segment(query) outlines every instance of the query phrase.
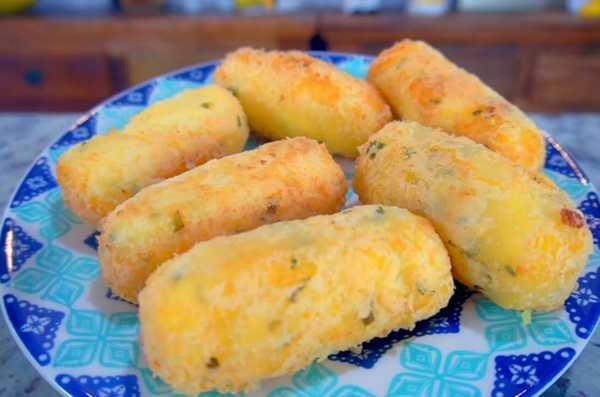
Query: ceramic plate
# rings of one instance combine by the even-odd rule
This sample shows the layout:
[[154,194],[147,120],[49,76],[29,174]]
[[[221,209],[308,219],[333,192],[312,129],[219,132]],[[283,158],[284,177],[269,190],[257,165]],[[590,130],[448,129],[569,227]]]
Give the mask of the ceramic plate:
[[[96,231],[65,208],[54,174],[57,159],[71,145],[125,124],[129,118],[151,104],[187,89],[210,83],[218,61],[184,69],[152,80],[115,96],[89,112],[37,158],[17,188],[2,221],[0,240],[0,282],[1,304],[7,323],[23,352],[45,379],[66,396],[122,397],[129,396],[176,396],[167,384],[152,376],[138,345],[138,318],[135,306],[119,299],[102,283],[96,256]],[[459,396],[463,397],[537,395],[552,384],[577,357],[594,331],[600,312],[600,206],[597,193],[577,165],[552,138],[547,137],[546,173],[577,202],[594,234],[595,250],[579,280],[579,287],[568,299],[563,310],[533,316],[531,324],[525,325],[517,312],[502,309],[481,295],[459,286],[449,305],[432,318],[418,323],[413,331],[400,331],[363,343],[362,350],[340,352],[293,375],[265,382],[260,390],[247,394],[275,397]],[[365,78],[371,57],[329,53],[313,53],[319,57],[360,78]],[[347,179],[352,179],[352,163],[345,162]],[[349,203],[357,201],[354,193],[348,192]],[[201,396],[219,396],[219,393],[205,393]],[[248,148],[256,147],[256,142],[250,142]]]

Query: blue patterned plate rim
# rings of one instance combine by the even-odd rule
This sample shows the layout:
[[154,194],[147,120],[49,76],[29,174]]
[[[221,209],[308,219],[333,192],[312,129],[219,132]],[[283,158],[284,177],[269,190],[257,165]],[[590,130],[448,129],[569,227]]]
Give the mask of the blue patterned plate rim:
[[[377,384],[388,383],[386,396],[398,396],[410,390],[426,395],[457,395],[480,396],[485,388],[495,397],[501,397],[516,393],[520,395],[539,395],[554,383],[572,364],[596,330],[600,313],[600,285],[597,281],[600,275],[600,207],[596,191],[575,161],[550,135],[546,134],[547,150],[546,173],[579,204],[594,235],[595,251],[580,279],[580,285],[567,301],[564,311],[534,316],[533,324],[525,326],[515,320],[515,313],[500,309],[480,295],[459,287],[448,308],[417,325],[414,331],[395,331],[386,337],[364,342],[361,352],[349,351],[334,353],[326,363],[316,363],[283,381],[269,392],[269,396],[355,395],[368,396],[384,394],[380,387],[378,391],[348,381],[347,371],[355,378],[373,378],[370,371],[383,361],[399,358],[403,371],[387,378],[377,380]],[[98,275],[93,254],[81,255],[72,261],[73,253],[79,255],[80,250],[68,246],[60,247],[52,242],[63,243],[61,237],[80,234],[84,227],[63,205],[53,174],[52,150],[65,149],[96,134],[96,117],[107,109],[145,108],[157,85],[194,72],[200,72],[200,77],[188,86],[173,86],[166,97],[187,88],[207,84],[220,60],[182,68],[146,81],[112,96],[81,116],[66,132],[35,159],[13,193],[2,219],[0,242],[4,249],[0,255],[0,278],[4,319],[18,346],[37,371],[63,396],[95,395],[105,396],[165,395],[173,392],[166,384],[148,375],[135,340],[137,327],[137,315],[131,307],[121,312],[90,310],[72,306],[76,302],[88,303],[78,295],[74,300],[47,286],[42,287],[44,294],[38,297],[35,282],[21,277],[27,271],[43,273],[39,263],[49,260],[52,267],[72,270],[87,292]],[[90,335],[86,325],[99,320],[101,334],[95,335],[93,359],[97,358],[96,350],[100,350],[101,371],[94,373],[96,361],[89,365],[72,366],[68,361],[77,350],[70,347],[78,340],[65,338],[63,328],[76,327],[74,335]],[[454,343],[460,340],[460,314],[471,322],[476,321],[490,351],[448,350],[436,340]],[[315,56],[332,63],[362,79],[373,56],[332,52],[309,52]],[[49,222],[56,215],[65,231],[36,220],[34,205]],[[69,263],[61,264],[49,253],[41,253],[51,250],[66,252]],[[108,290],[103,298],[112,299],[108,305],[125,305]],[[64,275],[53,268],[56,287]],[[85,237],[84,243],[92,247],[95,234]],[[128,102],[131,94],[138,95],[142,103]],[[82,136],[74,136],[83,125],[85,130]],[[44,333],[45,342],[34,341]],[[44,366],[54,363],[52,370]],[[36,233],[33,226],[42,226]]]

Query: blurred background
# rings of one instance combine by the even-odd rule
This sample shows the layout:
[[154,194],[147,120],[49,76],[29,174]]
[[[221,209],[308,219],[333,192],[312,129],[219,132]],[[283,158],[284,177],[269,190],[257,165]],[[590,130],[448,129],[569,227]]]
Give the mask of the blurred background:
[[476,74],[510,100],[529,111],[596,111],[600,109],[600,32],[600,0],[262,0],[0,0],[0,88],[0,111],[82,111],[121,89],[172,69],[221,57],[227,52],[243,45],[267,48],[328,50],[375,54],[395,41],[407,37],[426,40],[440,49],[455,62]]

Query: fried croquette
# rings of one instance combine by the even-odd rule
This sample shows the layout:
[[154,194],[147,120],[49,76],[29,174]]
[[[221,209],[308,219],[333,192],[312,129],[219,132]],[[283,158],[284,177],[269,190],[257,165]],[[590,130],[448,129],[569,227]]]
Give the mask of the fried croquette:
[[189,251],[163,264],[151,277],[140,295],[140,317],[142,346],[151,370],[178,390],[191,394],[214,389],[225,392],[249,389],[262,380],[293,372],[309,365],[314,359],[323,359],[332,353],[353,347],[364,341],[383,336],[396,329],[412,329],[417,321],[430,317],[446,306],[454,289],[447,252],[429,221],[400,208],[376,206],[358,206],[333,215],[318,216],[303,220],[276,223],[237,235],[221,237],[197,244]]
[[163,262],[175,255],[184,252],[197,242],[210,239],[216,236],[246,231],[268,223],[336,212],[343,205],[347,187],[342,170],[323,145],[303,136],[263,145],[256,149],[214,160],[178,176],[146,188],[116,208],[102,223],[98,254],[104,279],[114,292],[129,301],[136,302],[138,294],[151,272]]
[[368,80],[377,87],[389,103],[396,116],[407,121],[415,121],[427,126],[441,128],[447,132],[468,137],[503,155],[518,164],[533,172],[538,172],[544,163],[545,153],[543,135],[533,122],[521,111],[473,75],[455,65],[439,52],[422,41],[404,40],[383,51],[374,61],[369,69]]
[[249,133],[246,117],[237,99],[217,84],[185,91],[172,98],[157,102],[132,118],[122,130],[96,136],[73,147],[61,156],[58,162],[56,172],[67,206],[87,223],[96,224],[119,204],[131,197],[144,187],[176,175],[212,159],[242,151]]
[[465,137],[458,137],[412,122],[392,122],[371,137],[368,143],[361,147],[361,154],[357,159],[354,186],[362,202],[401,206],[430,219],[442,237],[450,254],[455,278],[470,287],[480,290],[496,303],[504,308],[524,310],[549,310],[559,308],[573,289],[592,249],[592,239],[584,217],[567,195],[546,178],[539,178],[500,155]]
[[231,90],[238,97],[247,115],[252,131],[267,138],[274,139],[297,136],[305,136],[324,142],[332,153],[350,157],[356,157],[358,146],[366,141],[367,137],[379,129],[392,118],[391,111],[378,92],[368,82],[356,78],[338,69],[333,65],[297,51],[282,52],[276,51],[267,52],[248,48],[242,48],[228,55],[221,66],[215,71],[215,81]]

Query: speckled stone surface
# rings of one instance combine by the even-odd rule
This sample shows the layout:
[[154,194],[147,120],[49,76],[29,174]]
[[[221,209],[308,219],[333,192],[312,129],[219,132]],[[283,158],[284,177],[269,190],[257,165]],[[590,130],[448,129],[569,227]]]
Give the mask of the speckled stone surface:
[[[0,113],[0,208],[4,208],[17,184],[35,157],[77,119],[78,114]],[[564,114],[556,115],[534,114],[533,117],[539,126],[555,137],[570,154],[575,158],[594,185],[600,187],[600,114]],[[41,378],[20,351],[5,325],[4,320],[0,318],[0,397],[55,397],[60,395],[52,387]],[[593,397],[600,396],[600,372],[598,365],[600,361],[600,335],[597,331],[574,365],[543,395],[547,397]]]

